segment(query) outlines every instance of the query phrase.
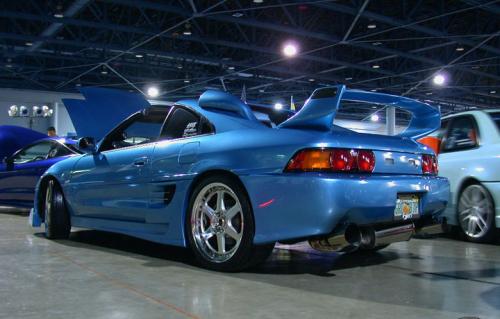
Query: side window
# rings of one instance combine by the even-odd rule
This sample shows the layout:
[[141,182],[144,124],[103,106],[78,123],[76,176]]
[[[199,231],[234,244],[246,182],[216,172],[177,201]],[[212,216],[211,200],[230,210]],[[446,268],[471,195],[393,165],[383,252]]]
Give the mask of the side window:
[[476,127],[477,127],[474,118],[470,116],[465,116],[461,117],[457,117],[452,120],[448,128],[447,132],[448,132],[442,144],[441,152],[450,152],[470,149],[478,146],[478,133]]
[[13,158],[13,162],[16,164],[20,164],[32,162],[41,160],[45,160],[47,158],[50,151],[53,146],[52,142],[46,141],[45,142],[41,142],[27,147],[18,152]]
[[206,134],[213,133],[213,128],[211,124],[207,120],[192,112],[181,107],[177,107],[169,116],[166,122],[161,134],[161,138],[169,140],[171,139],[184,138],[190,137],[202,134]]
[[143,114],[138,114],[127,123],[125,123],[120,127],[108,135],[103,142],[100,150],[103,151],[111,150],[153,142],[157,140],[159,136],[161,128],[168,110],[166,109],[159,112],[154,111]]
[[55,158],[59,157],[66,156],[73,154],[73,152],[66,147],[61,144],[57,143],[53,143],[53,144],[48,154],[47,158]]

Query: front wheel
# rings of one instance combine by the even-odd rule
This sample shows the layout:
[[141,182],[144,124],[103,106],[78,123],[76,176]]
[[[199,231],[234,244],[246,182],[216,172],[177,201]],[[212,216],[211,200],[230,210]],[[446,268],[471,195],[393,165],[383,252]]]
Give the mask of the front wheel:
[[197,185],[191,196],[188,214],[186,221],[186,232],[190,246],[196,258],[201,265],[207,268],[220,271],[238,271],[252,266],[265,260],[273,250],[274,245],[257,246],[253,244],[255,225],[251,206],[243,187],[233,179],[225,176],[213,176],[207,178]]
[[489,242],[494,239],[495,231],[495,211],[492,198],[487,189],[477,183],[466,187],[461,193],[459,199],[457,212],[460,228],[466,240],[479,243]]
[[69,237],[71,228],[69,216],[67,211],[64,197],[61,188],[54,180],[50,180],[47,185],[45,192],[45,202],[44,206],[45,224],[45,234],[48,239],[66,239]]

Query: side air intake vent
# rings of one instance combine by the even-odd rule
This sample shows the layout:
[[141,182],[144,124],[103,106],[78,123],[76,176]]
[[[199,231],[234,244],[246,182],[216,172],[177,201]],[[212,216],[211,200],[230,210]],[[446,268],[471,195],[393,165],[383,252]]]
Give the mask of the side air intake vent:
[[175,185],[167,185],[166,187],[165,185],[163,200],[164,200],[164,204],[167,205],[171,202],[175,193],[176,187]]

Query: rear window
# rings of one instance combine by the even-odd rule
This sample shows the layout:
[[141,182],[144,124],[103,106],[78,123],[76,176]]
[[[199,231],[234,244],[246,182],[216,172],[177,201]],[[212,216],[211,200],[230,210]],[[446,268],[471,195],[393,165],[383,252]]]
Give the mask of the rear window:
[[500,133],[500,112],[496,112],[494,113],[489,113],[491,117],[496,124],[497,127]]

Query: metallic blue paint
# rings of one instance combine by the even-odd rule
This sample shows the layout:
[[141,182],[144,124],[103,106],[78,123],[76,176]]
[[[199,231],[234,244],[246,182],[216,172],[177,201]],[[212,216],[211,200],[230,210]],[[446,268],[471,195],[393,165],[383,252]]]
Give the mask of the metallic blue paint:
[[[325,123],[333,118],[331,110],[315,102],[306,108],[312,108],[280,128],[269,128],[247,115],[246,106],[227,94],[210,92],[202,96],[201,105],[195,100],[184,100],[177,103],[178,107],[188,107],[206,117],[215,126],[215,133],[171,140],[163,140],[142,145],[73,157],[51,167],[44,175],[38,185],[35,208],[43,219],[42,189],[47,178],[55,178],[62,187],[74,226],[122,233],[162,243],[185,246],[184,222],[191,192],[199,180],[208,174],[226,174],[240,181],[246,190],[252,205],[256,224],[254,242],[258,244],[327,234],[345,223],[369,224],[393,221],[397,194],[410,192],[421,196],[421,214],[438,217],[446,206],[449,196],[449,184],[446,178],[422,175],[420,164],[422,154],[432,154],[432,150],[407,137],[371,135],[357,133],[331,125],[329,130],[317,130],[315,123]],[[373,150],[376,158],[375,170],[372,174],[285,173],[284,169],[294,154],[301,149],[335,147]],[[382,101],[382,96],[357,92],[359,96],[353,93],[346,97]],[[168,205],[165,200],[165,190],[175,186],[175,194]],[[417,122],[428,115],[412,109]],[[322,111],[313,112],[314,104]],[[384,101],[393,101],[391,95]],[[135,166],[139,162],[145,165]]]
[[[13,164],[12,168],[7,167],[6,163],[0,163],[0,205],[15,207],[28,208],[33,207],[33,202],[36,185],[40,177],[50,166],[71,156],[66,156],[58,157],[31,162],[18,164]],[[32,144],[44,141],[54,141],[62,144],[71,145],[76,145],[74,140],[63,138],[47,138],[44,134],[45,138],[34,142]],[[16,153],[10,155],[15,155]]]
[[[340,85],[334,88],[325,88],[317,89],[306,102],[301,110],[294,116],[280,125],[283,128],[307,128],[327,131],[333,129],[333,121],[341,100],[371,103],[395,107],[410,112],[412,115],[409,126],[406,130],[398,135],[402,137],[407,137],[415,139],[428,135],[438,129],[440,125],[440,113],[438,109],[426,103],[403,97],[386,94],[346,89],[344,85]],[[323,92],[329,90],[337,95],[324,94]]]

